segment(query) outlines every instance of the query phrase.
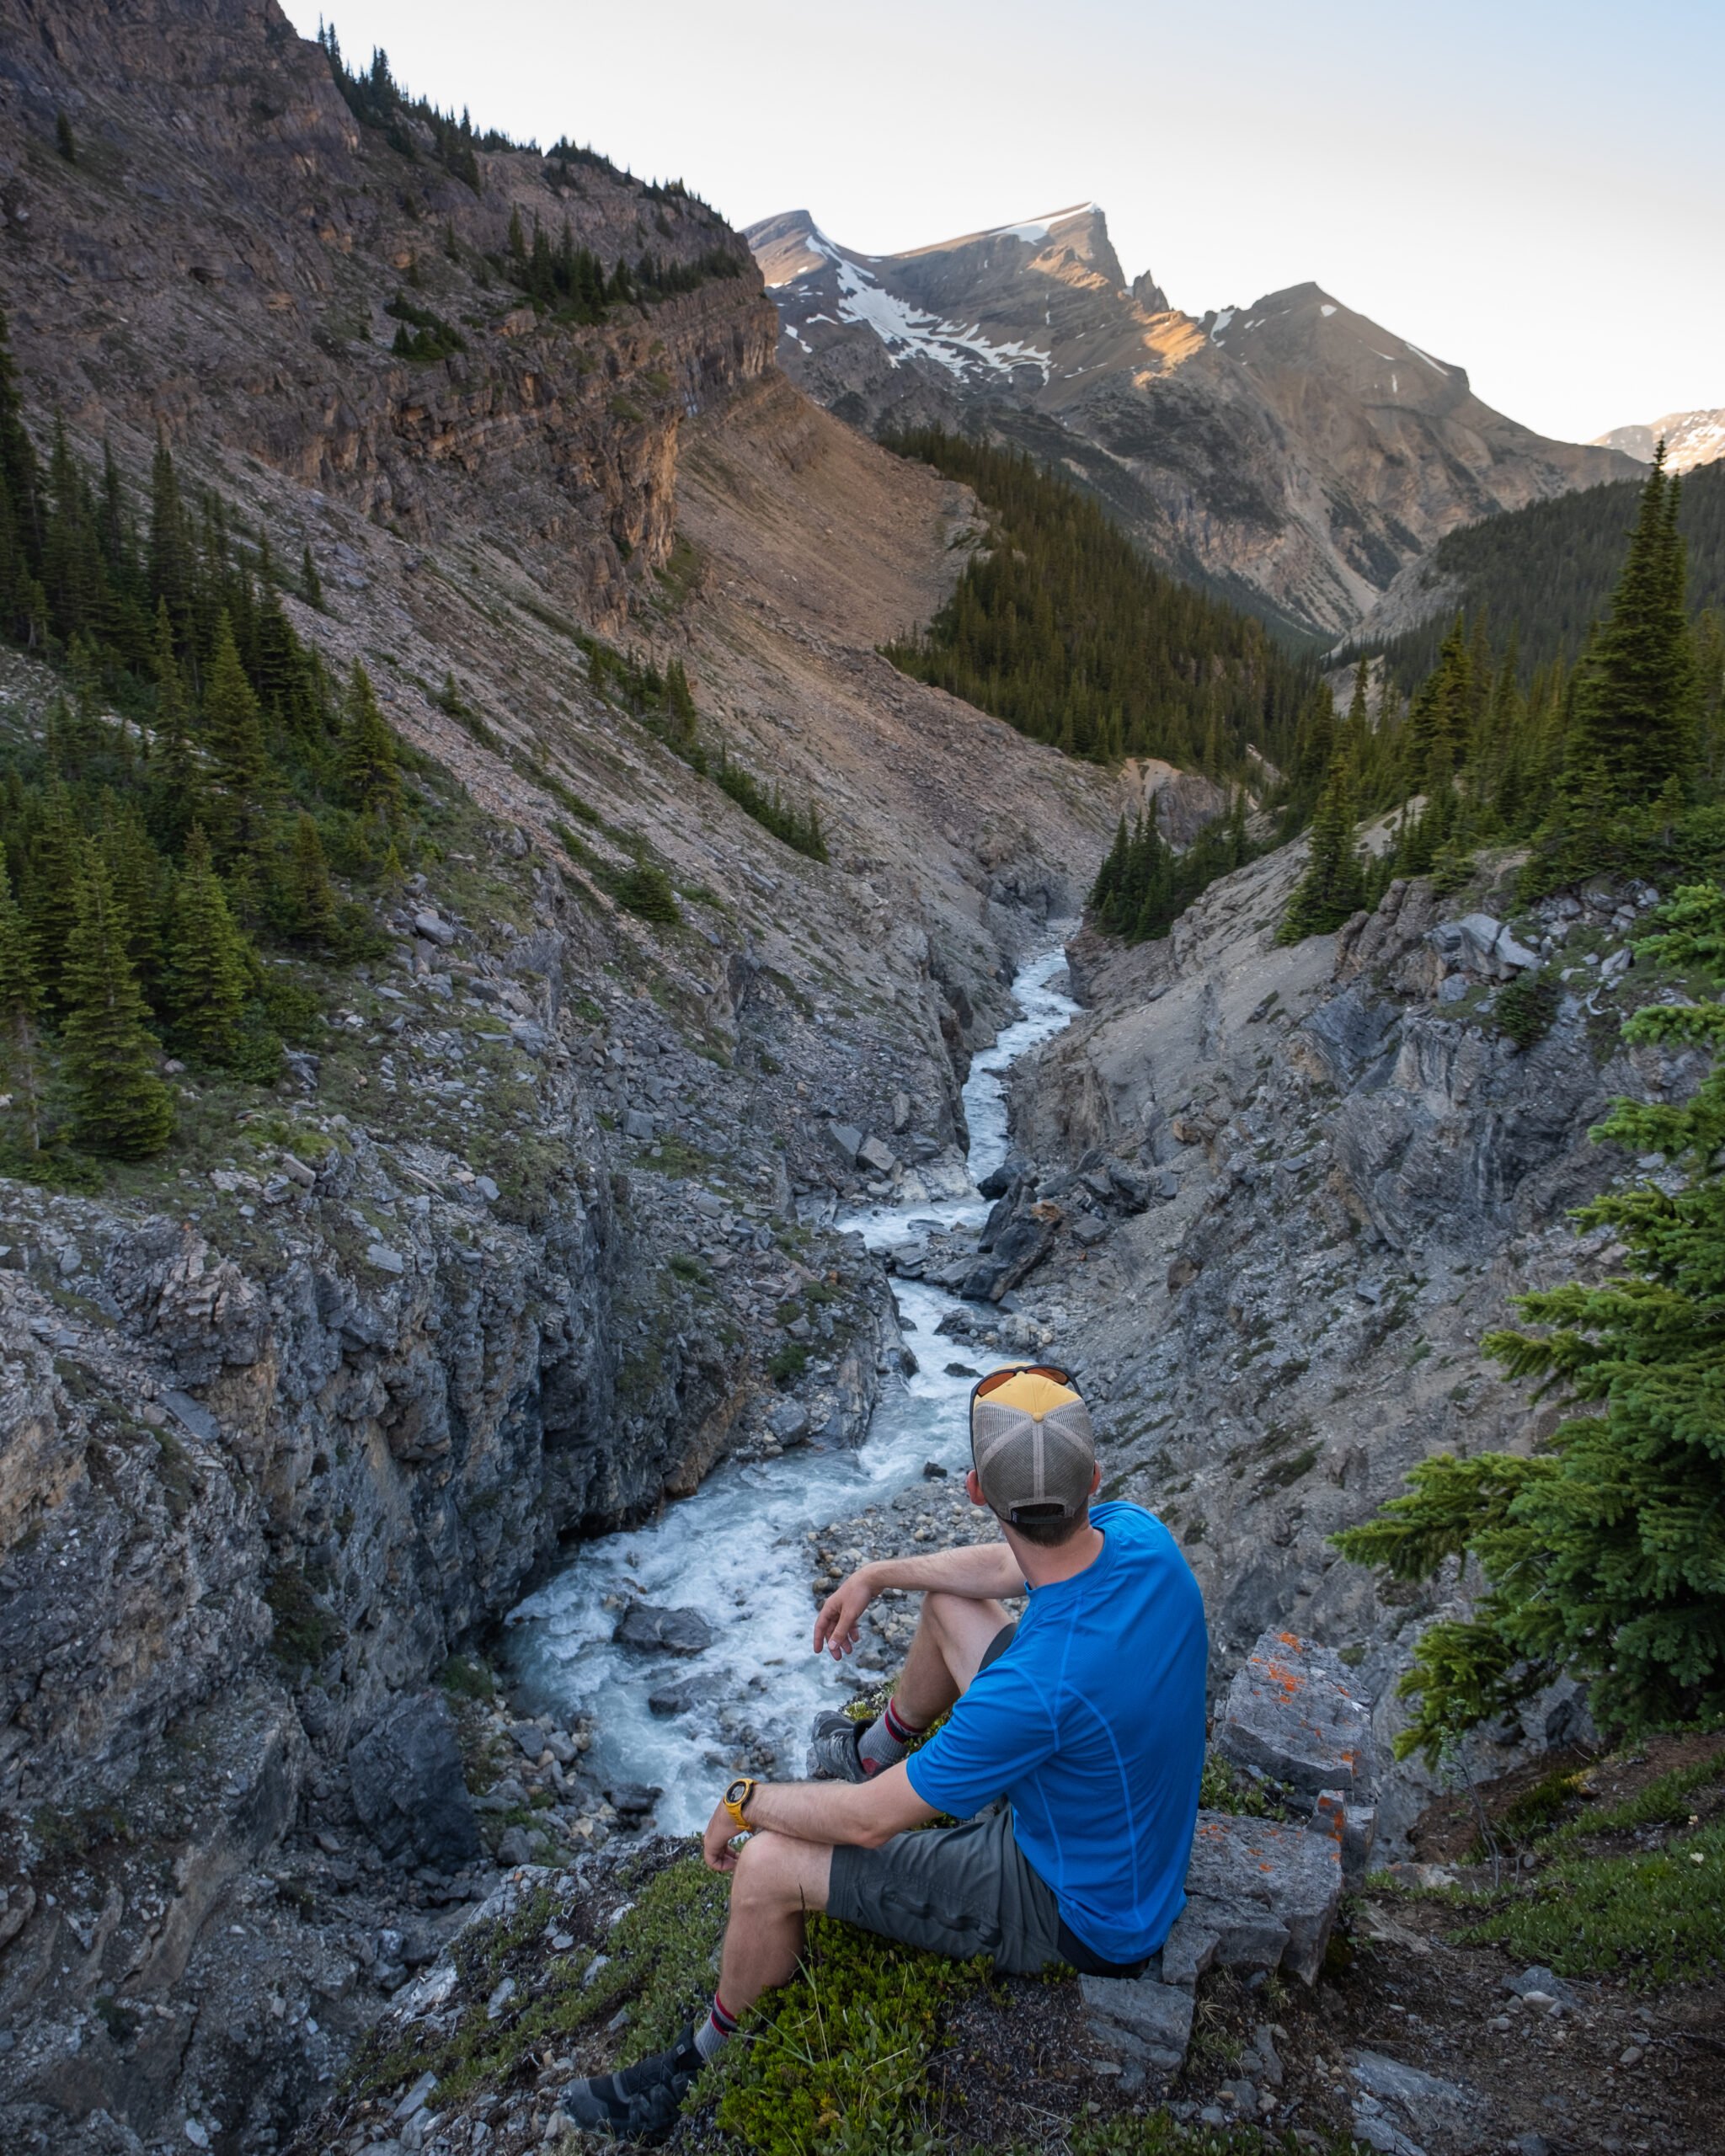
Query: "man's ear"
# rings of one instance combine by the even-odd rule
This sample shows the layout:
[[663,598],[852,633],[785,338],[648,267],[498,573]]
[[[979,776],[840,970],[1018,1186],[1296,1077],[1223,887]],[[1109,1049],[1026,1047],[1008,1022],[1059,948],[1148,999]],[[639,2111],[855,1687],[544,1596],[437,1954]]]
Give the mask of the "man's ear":
[[965,1488],[971,1502],[977,1507],[982,1507],[986,1504],[977,1474],[974,1467],[967,1471],[965,1481]]
[[1100,1486],[1102,1479],[1102,1472],[1099,1462],[1094,1467],[1089,1493],[1092,1497],[1095,1496]]

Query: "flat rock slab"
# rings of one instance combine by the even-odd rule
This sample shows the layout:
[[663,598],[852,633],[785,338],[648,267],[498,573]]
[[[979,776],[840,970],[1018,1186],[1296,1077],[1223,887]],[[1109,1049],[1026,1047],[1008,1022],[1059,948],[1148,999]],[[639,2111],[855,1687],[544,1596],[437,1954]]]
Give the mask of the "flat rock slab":
[[1162,2074],[1172,2074],[1183,2064],[1190,2038],[1194,2003],[1191,1991],[1146,1977],[1133,1979],[1114,1979],[1086,1975],[1080,1977],[1081,1997],[1089,2015],[1091,2032],[1100,2042]]
[[1370,1728],[1370,1702],[1356,1691],[1338,1655],[1289,1631],[1265,1631],[1230,1686],[1213,1739],[1215,1749],[1240,1765],[1258,1770],[1313,1802],[1322,1791],[1338,1790],[1349,1803],[1368,1802],[1373,1794],[1375,1765]]
[[1359,2090],[1354,2103],[1355,2134],[1374,2148],[1399,2156],[1419,2146],[1418,2137],[1442,2134],[1454,2145],[1469,2148],[1480,2140],[1479,2100],[1477,2093],[1463,2084],[1430,2074],[1385,2054],[1365,2051],[1349,2054],[1349,2069]]
[[614,1642],[638,1649],[692,1656],[703,1652],[712,1643],[713,1636],[710,1625],[700,1611],[692,1607],[663,1608],[637,1602],[628,1605],[613,1631]]
[[1193,1983],[1213,1964],[1247,1970],[1282,1968],[1309,1986],[1316,1981],[1342,1894],[1341,1846],[1336,1835],[1306,1827],[1200,1810],[1186,1881],[1188,1905],[1163,1947],[1162,1975],[1168,1983]]

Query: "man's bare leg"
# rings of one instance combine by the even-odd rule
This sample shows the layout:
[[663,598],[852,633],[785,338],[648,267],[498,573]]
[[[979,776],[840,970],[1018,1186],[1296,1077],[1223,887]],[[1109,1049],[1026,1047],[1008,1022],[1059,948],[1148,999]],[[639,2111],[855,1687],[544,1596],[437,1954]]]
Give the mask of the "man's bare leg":
[[974,1680],[985,1652],[1001,1628],[1012,1620],[1000,1601],[973,1599],[940,1590],[925,1593],[916,1630],[892,1698],[900,1719],[914,1729],[924,1729],[950,1708]]
[[740,2017],[764,1991],[788,1983],[797,1971],[804,1944],[804,1915],[826,1908],[832,1854],[831,1848],[765,1831],[753,1835],[742,1846],[732,1877],[730,1906],[723,1950],[718,1992],[729,2013]]

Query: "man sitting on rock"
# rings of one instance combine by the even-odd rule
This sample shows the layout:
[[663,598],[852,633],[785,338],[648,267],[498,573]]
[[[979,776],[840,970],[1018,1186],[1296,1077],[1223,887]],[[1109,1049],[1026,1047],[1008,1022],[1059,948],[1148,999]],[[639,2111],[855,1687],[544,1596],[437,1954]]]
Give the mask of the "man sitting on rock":
[[[1066,1373],[1041,1366],[992,1372],[972,1393],[969,1497],[1001,1521],[1001,1541],[861,1566],[824,1603],[814,1625],[814,1649],[841,1657],[854,1646],[863,1611],[884,1590],[921,1592],[924,1603],[904,1669],[882,1715],[863,1725],[837,1713],[817,1718],[808,1783],[733,1782],[705,1831],[705,1861],[734,1877],[718,1991],[707,2019],[670,2048],[618,2073],[570,2084],[562,2105],[578,2124],[642,2137],[669,2130],[691,2079],[729,2038],[758,1997],[795,1976],[811,1910],[945,1956],[989,1956],[1001,1972],[1027,1974],[1060,1962],[1103,1977],[1138,1975],[1181,1913],[1204,1752],[1207,1641],[1200,1592],[1171,1534],[1151,1513],[1125,1502],[1089,1506],[1100,1480],[1087,1408]],[[1016,1624],[1001,1600],[1023,1593],[1028,1603]],[[946,1725],[914,1753],[913,1743],[948,1710]],[[943,1813],[964,1823],[929,1828]]]

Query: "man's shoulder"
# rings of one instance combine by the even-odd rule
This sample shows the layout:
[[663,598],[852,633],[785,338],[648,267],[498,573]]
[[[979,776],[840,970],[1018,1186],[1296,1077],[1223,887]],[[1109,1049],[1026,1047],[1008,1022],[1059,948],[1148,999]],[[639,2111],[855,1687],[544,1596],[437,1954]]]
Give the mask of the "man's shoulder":
[[1190,1567],[1172,1532],[1152,1511],[1127,1500],[1114,1500],[1091,1508],[1092,1523],[1100,1529],[1117,1557],[1136,1567],[1167,1571],[1190,1578]]

